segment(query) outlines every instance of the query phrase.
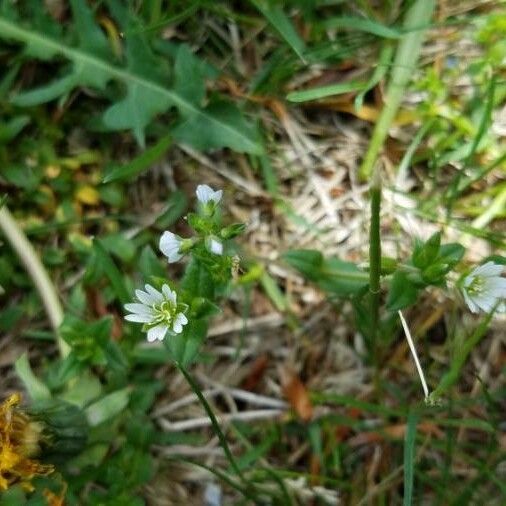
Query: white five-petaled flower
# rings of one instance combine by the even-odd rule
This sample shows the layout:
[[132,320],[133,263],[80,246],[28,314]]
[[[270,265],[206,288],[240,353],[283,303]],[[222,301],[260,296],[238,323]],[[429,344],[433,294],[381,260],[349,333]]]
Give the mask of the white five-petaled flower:
[[505,266],[489,261],[473,269],[464,279],[462,283],[461,288],[465,301],[468,306],[473,313],[477,313],[480,309],[485,312],[490,312],[496,304],[506,297],[506,278],[500,277],[504,267]]
[[165,231],[162,235],[159,242],[159,247],[163,254],[168,257],[168,262],[172,263],[176,262],[182,258],[183,254],[180,250],[183,240],[182,238],[173,233],[169,231]]
[[126,320],[139,323],[144,323],[147,334],[147,341],[152,342],[158,340],[163,340],[169,331],[179,335],[183,330],[183,326],[187,324],[188,320],[184,313],[188,307],[186,304],[177,304],[177,294],[167,284],[163,284],[161,292],[150,285],[145,284],[145,291],[139,290],[134,291],[139,302],[133,303],[125,304],[125,309],[131,313],[125,316]]
[[223,191],[219,190],[215,191],[209,186],[204,184],[202,185],[198,185],[196,191],[197,198],[199,202],[205,206],[212,202],[216,206],[220,201],[222,197]]

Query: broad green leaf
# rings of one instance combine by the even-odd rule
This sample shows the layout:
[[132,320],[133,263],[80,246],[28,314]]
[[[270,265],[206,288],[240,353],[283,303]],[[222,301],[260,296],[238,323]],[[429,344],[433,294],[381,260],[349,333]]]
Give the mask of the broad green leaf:
[[119,166],[115,166],[103,177],[103,183],[120,180],[128,180],[138,175],[145,170],[149,169],[155,162],[165,154],[172,144],[172,135],[166,135],[160,139],[157,143],[144,151],[138,156],[124,165]]
[[18,376],[22,382],[28,394],[33,401],[45,400],[51,398],[51,394],[47,386],[38,378],[34,374],[29,363],[27,354],[23,353],[15,362],[15,369]]
[[310,280],[317,283],[320,288],[328,292],[343,296],[349,296],[357,294],[364,290],[369,284],[368,274],[362,271],[353,263],[344,261],[334,257],[325,260],[319,251],[313,250],[293,250],[283,255],[284,260]]
[[[178,48],[176,55],[174,70],[175,77],[174,84],[174,90],[188,101],[198,107],[202,107],[205,96],[205,82],[206,78],[216,78],[220,73],[204,61],[196,57],[187,44],[181,44]],[[182,114],[186,113],[182,110]]]
[[396,311],[405,308],[415,303],[418,296],[418,289],[407,277],[406,273],[398,270],[394,275],[391,281],[387,301],[387,307],[389,311]]
[[256,129],[247,123],[240,111],[235,105],[227,102],[216,102],[201,110],[185,107],[180,107],[181,114],[187,118],[173,129],[172,133],[175,139],[180,142],[189,144],[198,150],[206,150],[227,147],[242,152],[250,152],[254,154],[262,154],[262,149]]
[[194,297],[204,297],[213,300],[214,292],[214,285],[211,274],[206,266],[199,260],[195,258],[192,258],[187,268],[184,276],[181,282],[181,288],[189,293]]
[[323,268],[319,276],[319,286],[324,290],[342,296],[348,296],[357,294],[365,289],[369,283],[368,274],[360,270],[354,263],[343,261],[337,258],[329,258],[324,261]]
[[[228,147],[237,151],[261,154],[263,150],[254,128],[247,124],[237,108],[229,104],[210,105],[207,109],[200,108],[179,91],[170,87],[165,60],[151,51],[139,30],[125,30],[127,62],[123,65],[117,62],[109,52],[105,37],[94,23],[92,14],[84,0],[72,0],[74,18],[79,17],[79,41],[77,45],[69,45],[64,38],[36,27],[25,28],[16,20],[0,15],[0,38],[24,43],[26,53],[34,58],[61,56],[72,62],[68,73],[39,88],[20,93],[13,99],[16,104],[32,105],[56,98],[67,93],[77,86],[87,86],[103,91],[110,80],[118,81],[126,87],[123,96],[106,110],[103,116],[104,127],[111,129],[132,129],[140,145],[144,146],[144,128],[158,115],[175,106],[184,119],[175,130],[177,139],[199,149]],[[118,7],[113,9],[115,14],[122,9]]]
[[106,395],[102,398],[85,409],[85,413],[90,426],[94,427],[116,416],[124,410],[128,404],[131,390],[131,387],[126,387]]
[[321,271],[323,263],[323,256],[319,251],[313,250],[291,250],[283,255],[283,259],[291,266],[299,271],[306,277],[311,280],[316,281]]
[[292,102],[303,102],[321,99],[330,96],[363,90],[367,86],[367,82],[357,81],[352,81],[341,83],[300,91],[295,91],[288,94],[286,98]]

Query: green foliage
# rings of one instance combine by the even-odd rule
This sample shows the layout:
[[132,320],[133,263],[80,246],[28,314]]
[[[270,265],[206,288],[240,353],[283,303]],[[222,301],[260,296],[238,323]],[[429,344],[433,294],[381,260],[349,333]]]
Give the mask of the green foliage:
[[[48,60],[60,55],[64,56],[71,64],[59,77],[49,83],[27,91],[18,92],[12,99],[12,103],[25,107],[37,105],[66,96],[75,88],[90,87],[109,97],[119,97],[101,115],[100,126],[107,130],[132,130],[140,146],[144,147],[146,126],[157,116],[175,107],[180,112],[180,118],[170,130],[172,136],[178,141],[188,143],[198,149],[209,149],[227,147],[240,151],[260,154],[262,150],[255,130],[243,118],[239,110],[233,104],[219,100],[211,101],[208,105],[202,106],[205,79],[217,74],[192,54],[185,45],[179,46],[174,61],[169,63],[166,59],[151,48],[146,36],[139,28],[139,19],[118,2],[111,0],[108,5],[112,14],[123,30],[125,41],[125,55],[123,59],[114,54],[107,39],[95,22],[93,14],[84,0],[72,0],[71,5],[74,22],[73,29],[64,37],[54,35],[61,30],[51,19],[38,11],[43,6],[36,7],[33,16],[42,15],[44,23],[38,24],[32,18],[32,27],[25,27],[27,19],[21,23],[15,13],[4,12],[0,19],[0,38],[24,44],[23,56]],[[109,82],[118,87],[116,93],[108,93]],[[74,44],[68,44],[68,38],[76,40]],[[172,77],[173,87],[167,87]]]
[[343,261],[337,258],[324,259],[320,252],[313,250],[292,250],[284,255],[285,261],[308,278],[316,283],[324,290],[332,294],[340,296],[352,296],[362,292],[368,287],[368,278],[367,273],[363,272],[353,263]]

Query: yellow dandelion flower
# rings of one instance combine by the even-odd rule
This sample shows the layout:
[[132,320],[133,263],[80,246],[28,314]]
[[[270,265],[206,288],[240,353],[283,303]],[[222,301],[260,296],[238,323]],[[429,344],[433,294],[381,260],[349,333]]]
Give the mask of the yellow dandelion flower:
[[37,475],[47,475],[53,472],[53,466],[42,464],[31,458],[39,453],[39,443],[42,431],[42,427],[40,423],[34,421],[17,407],[21,400],[21,394],[13,394],[0,405],[0,491],[9,488],[12,484],[19,483],[27,490],[33,490],[31,480]]

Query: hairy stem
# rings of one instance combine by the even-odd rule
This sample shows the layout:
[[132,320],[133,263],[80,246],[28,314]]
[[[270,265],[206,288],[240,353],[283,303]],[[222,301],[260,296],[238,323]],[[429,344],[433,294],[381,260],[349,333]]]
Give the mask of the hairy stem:
[[370,193],[371,199],[370,236],[369,245],[369,284],[370,300],[371,322],[371,349],[374,354],[376,353],[379,318],[380,294],[381,251],[380,228],[381,185],[380,179],[379,168],[376,167],[371,183]]

